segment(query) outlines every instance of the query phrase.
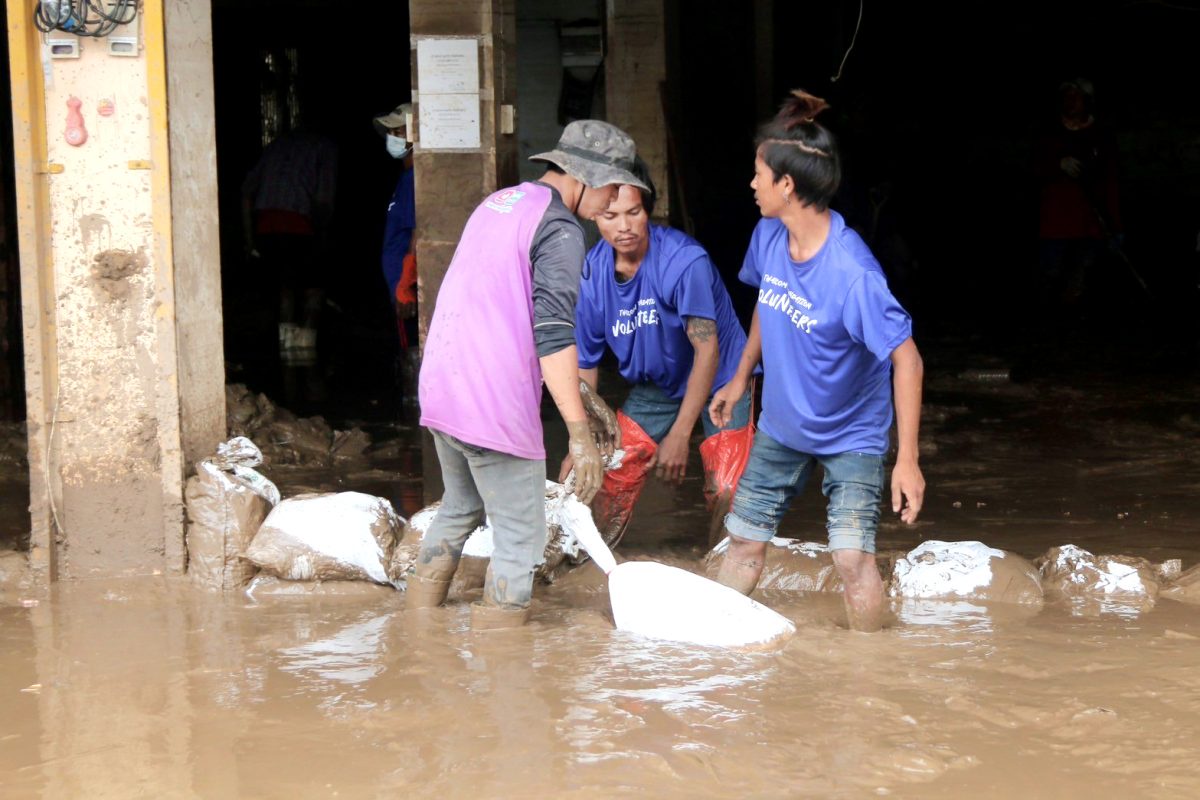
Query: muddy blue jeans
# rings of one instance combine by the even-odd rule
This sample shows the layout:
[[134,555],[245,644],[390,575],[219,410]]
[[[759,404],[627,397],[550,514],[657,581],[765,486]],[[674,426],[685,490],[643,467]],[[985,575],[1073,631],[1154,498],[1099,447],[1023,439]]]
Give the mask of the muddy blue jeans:
[[833,455],[813,455],[791,449],[759,430],[756,435],[746,468],[739,481],[731,511],[725,521],[726,531],[746,540],[765,542],[773,538],[794,496],[803,490],[816,464],[820,463],[825,472],[821,491],[829,499],[826,522],[830,550],[848,549],[874,554],[884,476],[883,456],[863,453],[845,453]]
[[[661,441],[670,431],[678,415],[683,400],[671,399],[663,390],[653,383],[643,383],[634,385],[620,410],[639,425],[656,443]],[[717,428],[712,422],[708,412],[711,397],[699,416],[706,438],[721,430],[741,428],[748,424],[750,413],[750,394],[748,390],[735,405],[730,423],[723,428]]]
[[437,514],[422,540],[418,563],[427,563],[438,556],[448,554],[458,559],[471,532],[488,520],[494,533],[494,548],[484,586],[485,602],[504,607],[525,607],[530,605],[535,568],[543,557],[546,541],[545,498],[546,469],[544,460],[531,460],[468,444],[436,430],[431,430],[440,463],[445,491]]

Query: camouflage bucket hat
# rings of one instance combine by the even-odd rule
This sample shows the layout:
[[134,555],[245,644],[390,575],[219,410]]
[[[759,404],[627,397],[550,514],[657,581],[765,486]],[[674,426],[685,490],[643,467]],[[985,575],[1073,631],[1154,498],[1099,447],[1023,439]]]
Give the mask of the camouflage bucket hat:
[[588,187],[597,188],[614,184],[627,184],[648,191],[649,187],[633,173],[636,151],[634,142],[624,131],[606,122],[595,120],[579,120],[570,123],[563,130],[555,149],[529,157],[529,161],[545,161],[553,164]]

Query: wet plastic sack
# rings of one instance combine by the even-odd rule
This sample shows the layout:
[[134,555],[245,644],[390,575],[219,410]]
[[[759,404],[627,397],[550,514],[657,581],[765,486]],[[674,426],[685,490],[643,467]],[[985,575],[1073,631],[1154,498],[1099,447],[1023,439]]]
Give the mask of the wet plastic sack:
[[291,581],[367,580],[390,585],[387,569],[404,523],[387,499],[356,492],[304,494],[283,500],[269,514],[245,552],[245,558],[267,573]]
[[204,588],[221,591],[240,590],[254,575],[256,568],[240,557],[273,507],[281,499],[278,490],[272,482],[253,469],[262,462],[262,455],[255,443],[244,437],[235,437],[218,446],[217,456],[198,462],[196,475],[188,479],[185,490],[188,524],[187,528],[188,572],[193,581]]
[[593,519],[606,544],[611,548],[618,544],[628,526],[633,510],[648,476],[652,459],[657,449],[657,445],[636,422],[619,410],[616,414],[621,433],[624,456],[619,467],[606,472],[602,486],[592,502]]
[[713,547],[723,536],[723,521],[730,508],[739,480],[746,467],[755,436],[754,411],[752,403],[749,424],[740,428],[720,431],[706,438],[699,448],[705,476],[704,490],[707,507],[712,516],[709,534],[709,544]]

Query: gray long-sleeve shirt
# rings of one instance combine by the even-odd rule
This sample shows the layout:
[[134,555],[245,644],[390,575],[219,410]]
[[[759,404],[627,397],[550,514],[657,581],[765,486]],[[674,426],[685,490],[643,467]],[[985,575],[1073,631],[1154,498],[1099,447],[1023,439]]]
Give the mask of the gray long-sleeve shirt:
[[575,344],[575,309],[586,252],[583,230],[577,219],[566,207],[556,189],[547,186],[552,194],[552,199],[530,243],[530,258],[533,270],[532,289],[534,312],[534,337],[538,358],[551,355]]

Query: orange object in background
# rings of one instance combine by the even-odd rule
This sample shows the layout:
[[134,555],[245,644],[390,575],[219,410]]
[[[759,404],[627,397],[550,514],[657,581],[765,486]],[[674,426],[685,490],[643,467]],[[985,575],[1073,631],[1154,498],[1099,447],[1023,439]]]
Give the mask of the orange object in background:
[[402,272],[395,291],[395,300],[398,305],[402,306],[411,304],[415,306],[417,299],[417,269],[414,255],[410,253],[404,257],[402,264]]

